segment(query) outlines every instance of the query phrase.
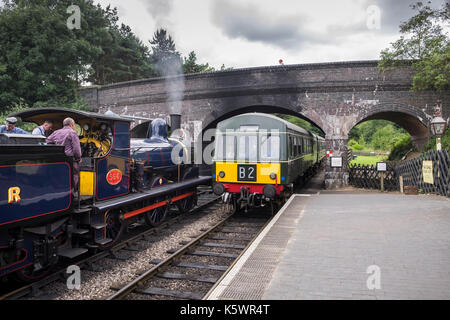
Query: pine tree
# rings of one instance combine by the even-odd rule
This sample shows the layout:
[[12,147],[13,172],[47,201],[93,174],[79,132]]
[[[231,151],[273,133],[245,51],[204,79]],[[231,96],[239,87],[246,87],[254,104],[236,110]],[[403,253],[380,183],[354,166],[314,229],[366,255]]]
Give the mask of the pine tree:
[[151,58],[152,62],[155,66],[155,70],[159,76],[168,76],[175,75],[183,73],[182,66],[181,56],[176,50],[175,44],[171,36],[167,32],[167,31],[161,28],[157,30],[154,34],[153,38],[150,42],[152,50]]

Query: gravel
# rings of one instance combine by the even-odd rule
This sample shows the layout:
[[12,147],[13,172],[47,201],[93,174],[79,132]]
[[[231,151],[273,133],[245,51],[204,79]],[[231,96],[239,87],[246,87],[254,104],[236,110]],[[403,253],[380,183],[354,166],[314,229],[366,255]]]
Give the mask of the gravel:
[[[151,267],[150,261],[154,259],[164,259],[170,255],[165,252],[170,248],[180,248],[180,241],[191,241],[192,237],[201,233],[200,229],[212,226],[223,219],[226,215],[223,210],[219,208],[203,216],[199,214],[194,214],[192,218],[183,219],[178,223],[152,237],[152,242],[139,241],[138,245],[146,249],[140,252],[122,251],[117,255],[134,255],[129,259],[124,261],[115,259],[104,259],[95,263],[95,268],[103,271],[99,272],[95,272],[83,269],[81,271],[81,285],[79,290],[74,289],[69,290],[65,282],[57,282],[49,285],[42,289],[43,294],[38,299],[46,298],[60,300],[91,300],[102,299],[107,297],[114,293],[109,287],[115,286],[129,282],[143,272]],[[199,274],[203,275],[208,274],[213,274],[220,277],[221,272],[214,271],[211,273],[200,270]],[[233,260],[227,259],[229,265]],[[139,295],[133,295],[136,299]],[[178,268],[171,268],[172,271]],[[184,273],[186,268],[182,268]]]

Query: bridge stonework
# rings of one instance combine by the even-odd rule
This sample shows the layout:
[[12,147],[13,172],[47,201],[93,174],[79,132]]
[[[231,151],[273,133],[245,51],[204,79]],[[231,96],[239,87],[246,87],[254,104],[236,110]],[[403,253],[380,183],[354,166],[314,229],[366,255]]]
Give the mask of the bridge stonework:
[[[429,137],[429,124],[434,115],[434,109],[438,100],[441,100],[441,109],[445,120],[450,117],[449,92],[440,93],[430,92],[411,92],[413,72],[410,68],[406,67],[380,73],[377,67],[377,61],[356,61],[352,62],[321,63],[283,66],[262,67],[188,75],[184,75],[184,85],[174,89],[173,83],[180,83],[180,77],[147,79],[101,86],[94,86],[80,89],[80,93],[90,104],[93,109],[102,112],[110,110],[118,114],[122,114],[153,118],[160,117],[168,119],[169,113],[182,113],[182,127],[196,137],[207,129],[214,128],[217,122],[237,114],[249,112],[284,113],[298,116],[314,123],[325,133],[327,149],[333,150],[333,156],[344,156],[347,150],[348,134],[355,125],[366,120],[383,119],[392,121],[400,125],[411,134],[413,142],[419,148],[423,147]],[[325,183],[327,188],[334,188],[347,185],[348,177],[345,160],[342,168],[331,168],[328,160],[326,167]],[[182,97],[180,106],[173,100],[174,96]],[[168,88],[172,88],[175,92],[169,92]]]

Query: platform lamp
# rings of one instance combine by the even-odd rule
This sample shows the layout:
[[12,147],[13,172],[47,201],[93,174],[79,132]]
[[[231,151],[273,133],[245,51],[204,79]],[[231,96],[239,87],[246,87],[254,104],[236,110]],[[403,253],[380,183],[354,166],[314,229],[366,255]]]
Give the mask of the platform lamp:
[[436,136],[436,142],[437,146],[436,147],[437,151],[441,151],[441,136],[444,135],[446,128],[447,123],[446,122],[441,116],[439,101],[438,102],[435,111],[435,116],[431,122],[431,130],[433,135]]

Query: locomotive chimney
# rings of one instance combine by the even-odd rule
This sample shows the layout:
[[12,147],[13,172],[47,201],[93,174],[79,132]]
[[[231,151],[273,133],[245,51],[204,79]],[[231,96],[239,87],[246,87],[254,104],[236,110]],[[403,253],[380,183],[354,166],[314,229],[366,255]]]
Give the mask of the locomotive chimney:
[[172,132],[178,129],[181,129],[181,115],[179,114],[171,114],[170,116],[170,120],[171,132]]

